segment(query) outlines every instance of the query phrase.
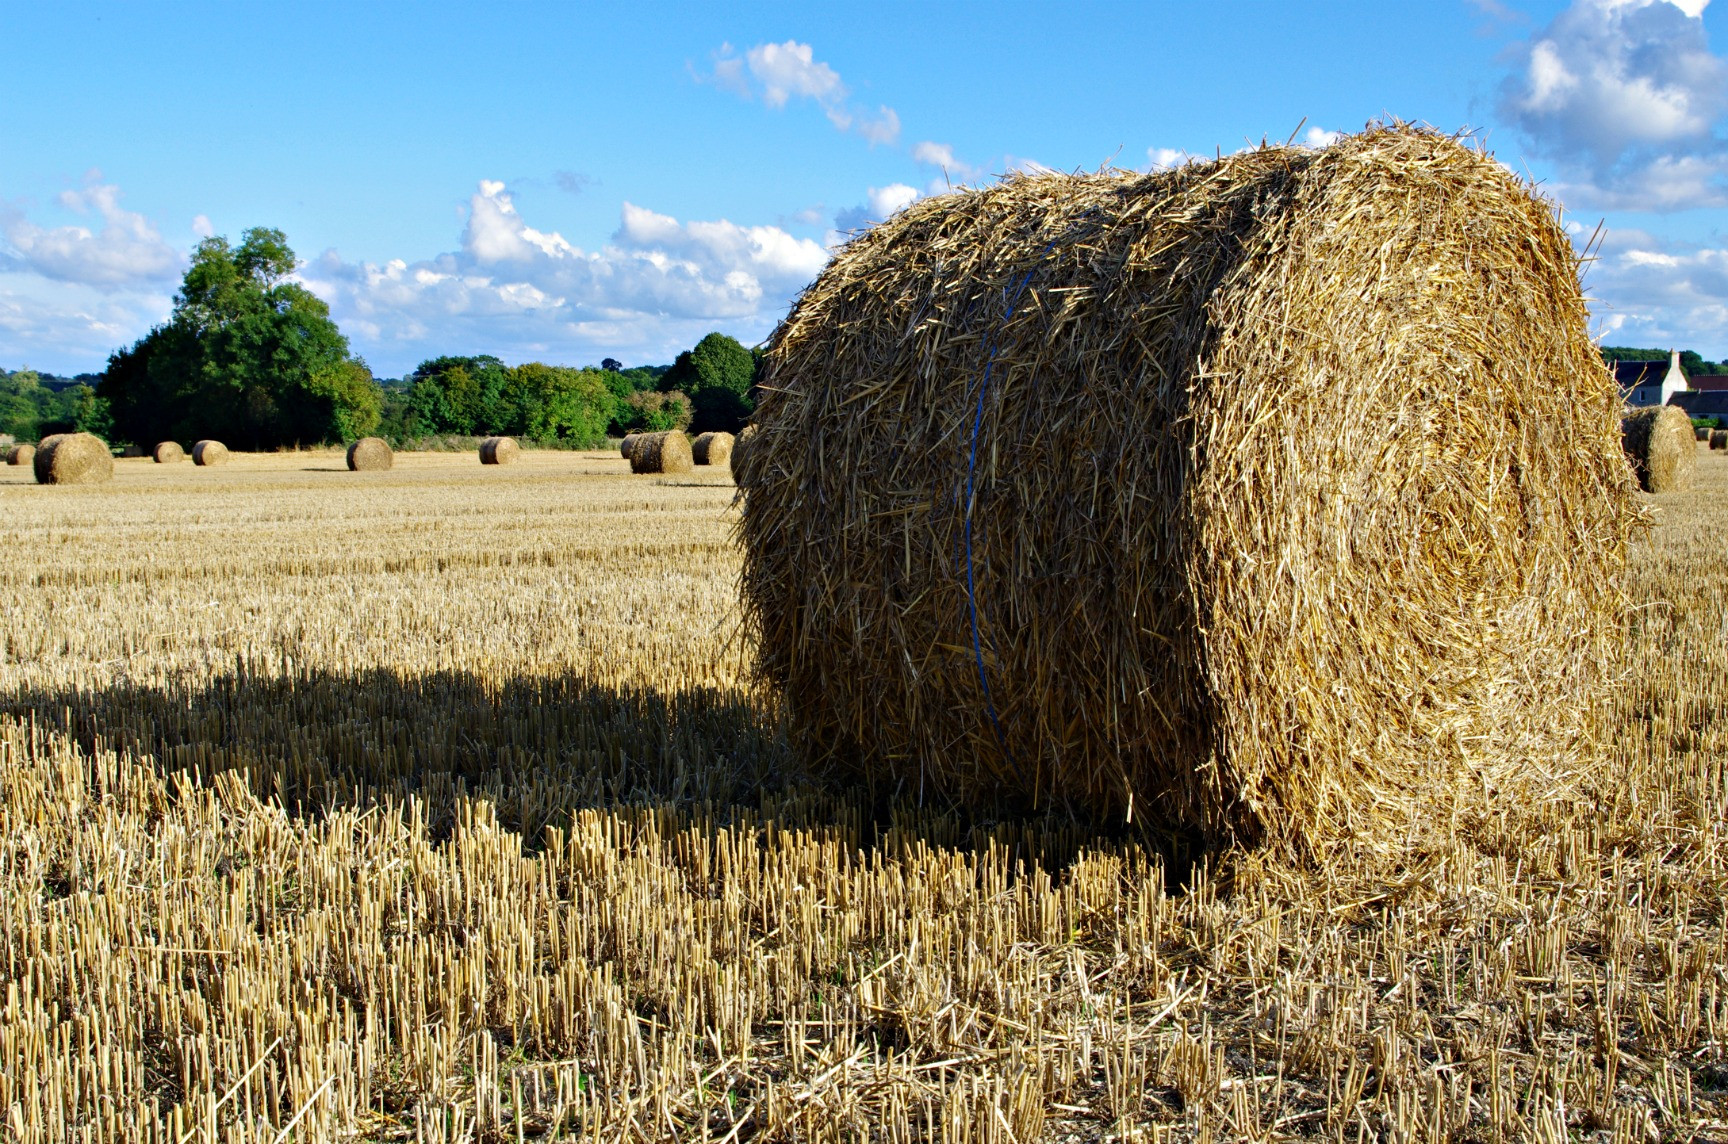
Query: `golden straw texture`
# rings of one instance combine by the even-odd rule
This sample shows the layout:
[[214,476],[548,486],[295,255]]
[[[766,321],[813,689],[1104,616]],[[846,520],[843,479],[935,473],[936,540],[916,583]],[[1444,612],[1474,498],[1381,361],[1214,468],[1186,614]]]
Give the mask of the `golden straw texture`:
[[9,448],[6,453],[6,463],[11,466],[31,465],[36,451],[35,446],[28,444],[18,444]]
[[198,466],[214,466],[227,463],[229,459],[229,451],[221,442],[213,440],[201,440],[194,443],[192,454],[194,464]]
[[711,465],[718,466],[729,465],[731,455],[735,445],[735,439],[732,434],[724,432],[709,432],[697,435],[691,446],[694,463],[698,465]]
[[185,459],[184,449],[175,441],[164,441],[155,446],[152,456],[155,463],[178,463]]
[[519,458],[520,450],[518,442],[512,437],[495,437],[484,438],[479,449],[480,462],[484,465],[503,465],[513,463]]
[[388,471],[393,465],[393,453],[390,447],[383,439],[375,437],[367,437],[354,441],[349,445],[346,456],[347,468],[352,471]]
[[1040,174],[922,201],[845,246],[774,334],[742,490],[744,612],[760,644],[759,674],[782,691],[800,751],[944,803],[1050,805],[1131,821],[1176,847],[1269,840],[1309,854],[1346,839],[1390,837],[1461,790],[1534,781],[1559,790],[1589,733],[1635,505],[1618,438],[1619,396],[1588,337],[1575,255],[1551,208],[1489,156],[1429,130],[1376,127],[1324,150],[1271,146],[1162,173]]

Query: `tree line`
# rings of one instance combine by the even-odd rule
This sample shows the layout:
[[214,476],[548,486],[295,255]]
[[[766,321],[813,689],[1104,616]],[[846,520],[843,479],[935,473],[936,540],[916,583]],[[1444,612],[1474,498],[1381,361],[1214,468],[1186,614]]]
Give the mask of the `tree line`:
[[0,431],[24,440],[59,431],[91,431],[115,443],[149,447],[160,441],[213,438],[240,449],[262,449],[345,441],[378,434],[399,445],[434,436],[508,435],[577,449],[603,445],[608,435],[663,429],[738,431],[751,412],[759,358],[733,338],[713,332],[669,365],[628,368],[609,357],[600,366],[576,368],[535,362],[507,365],[494,355],[444,356],[422,362],[406,379],[379,381],[352,350],[321,299],[290,278],[298,263],[281,230],[253,227],[236,246],[223,237],[206,238],[196,247],[168,319],[131,346],[115,351],[93,385],[53,386],[28,369],[0,376]]

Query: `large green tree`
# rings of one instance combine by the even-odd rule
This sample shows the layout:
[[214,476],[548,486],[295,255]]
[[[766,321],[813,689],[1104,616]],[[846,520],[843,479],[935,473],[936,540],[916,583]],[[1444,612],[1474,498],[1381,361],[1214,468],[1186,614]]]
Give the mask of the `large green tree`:
[[253,227],[236,247],[220,236],[206,239],[196,248],[169,321],[111,358],[98,390],[110,402],[116,434],[139,444],[210,437],[244,449],[351,439],[370,433],[378,424],[382,397],[363,361],[353,356],[323,301],[289,278],[298,263],[281,230]]
[[496,356],[444,356],[421,363],[410,376],[408,404],[420,432],[437,434],[488,435],[509,431],[506,422],[507,412],[502,397],[507,381],[507,367]]
[[751,390],[755,375],[755,362],[750,350],[729,336],[716,332],[707,335],[692,349],[679,354],[672,367],[659,378],[657,388],[663,392],[680,391],[689,397],[693,409],[692,432],[722,431],[735,433],[741,428],[754,407]]

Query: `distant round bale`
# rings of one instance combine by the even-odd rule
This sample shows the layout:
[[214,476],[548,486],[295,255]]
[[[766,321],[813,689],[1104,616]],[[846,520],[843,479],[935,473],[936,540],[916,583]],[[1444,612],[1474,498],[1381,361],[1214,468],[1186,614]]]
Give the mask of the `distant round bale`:
[[352,471],[382,471],[391,469],[393,464],[393,452],[388,444],[383,439],[375,437],[367,437],[354,441],[348,448],[346,458],[347,467]]
[[694,462],[689,438],[682,431],[673,430],[662,432],[637,434],[629,456],[633,473],[683,473],[692,471]]
[[1709,439],[1709,448],[1714,451],[1728,450],[1728,430],[1719,429],[1711,431]]
[[920,200],[842,246],[772,335],[740,478],[743,614],[758,649],[757,677],[780,693],[793,747],[810,766],[980,812],[1053,814],[1122,823],[1180,851],[1258,842],[1317,857],[1403,843],[1424,821],[1489,792],[1504,804],[1565,783],[1598,748],[1636,505],[1619,438],[1620,393],[1591,340],[1575,250],[1549,202],[1485,152],[1428,129],[1377,127],[1322,148],[1269,146],[1149,174],[1042,172]]
[[745,461],[757,436],[757,428],[753,423],[745,426],[735,438],[729,460],[729,464],[735,478],[742,484]]
[[514,438],[506,436],[493,436],[483,440],[479,449],[480,462],[485,465],[503,465],[513,463],[519,458],[520,452],[519,444]]
[[5,458],[8,465],[13,466],[31,465],[37,448],[29,444],[18,444],[12,446],[7,450]]
[[153,450],[152,455],[154,462],[159,464],[178,463],[184,461],[185,453],[181,446],[175,441],[165,441],[159,443]]
[[644,434],[637,432],[627,433],[620,443],[620,450],[621,457],[626,460],[631,459],[632,451],[636,442]]
[[735,445],[735,439],[732,434],[724,432],[707,432],[697,436],[692,443],[692,454],[695,465],[729,465],[731,455]]
[[99,438],[89,433],[53,434],[40,442],[33,457],[34,475],[39,484],[90,484],[108,481],[114,473],[114,460],[107,444]]
[[1682,409],[1667,404],[1640,409],[1622,419],[1622,442],[1625,453],[1641,488],[1648,493],[1683,492],[1691,487],[1696,454],[1696,446],[1689,417]]
[[199,440],[193,445],[192,456],[195,465],[206,467],[226,464],[230,457],[229,450],[218,440]]
[[1712,430],[1706,427],[1695,427],[1694,433],[1696,441],[1703,443],[1708,443]]

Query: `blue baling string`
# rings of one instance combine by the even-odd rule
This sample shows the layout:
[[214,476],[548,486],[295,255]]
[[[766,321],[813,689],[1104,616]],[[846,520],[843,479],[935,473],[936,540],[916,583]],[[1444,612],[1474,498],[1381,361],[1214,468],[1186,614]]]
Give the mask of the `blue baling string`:
[[[977,670],[988,716],[996,739],[1011,767],[1017,772],[1019,768],[1002,732],[982,657],[979,619],[975,588],[973,541],[973,498],[975,486],[978,444],[996,349],[996,342],[994,336],[987,345],[985,367],[982,375],[970,444],[965,506],[964,528],[967,588],[972,640]],[[1053,242],[1045,248],[1038,262],[1026,271],[1008,301],[1002,322],[1004,327],[1012,317],[1033,273],[1055,246]]]

